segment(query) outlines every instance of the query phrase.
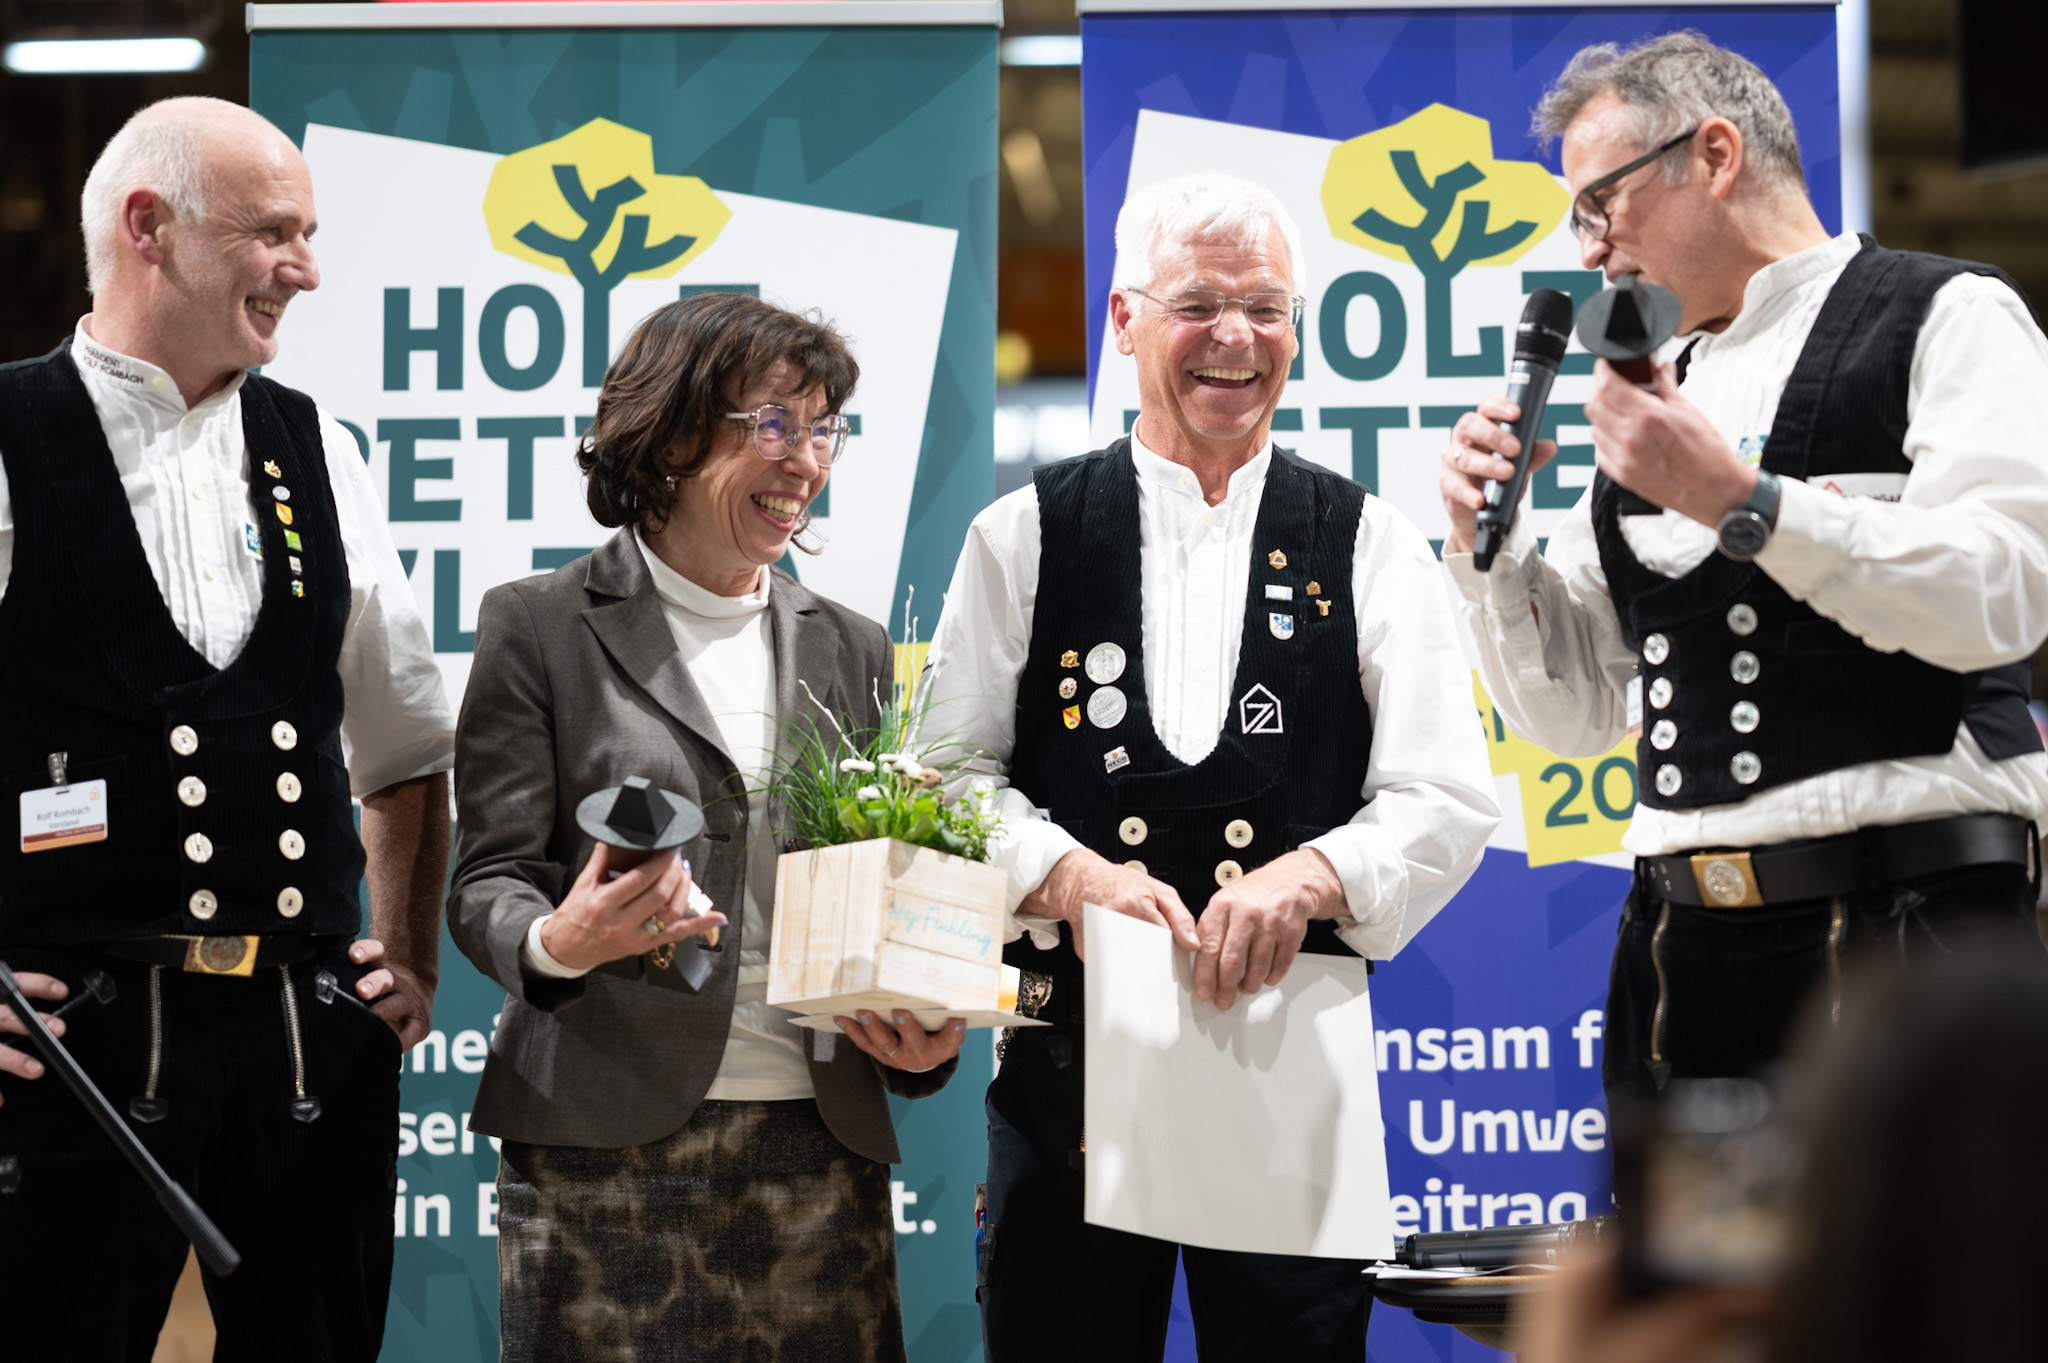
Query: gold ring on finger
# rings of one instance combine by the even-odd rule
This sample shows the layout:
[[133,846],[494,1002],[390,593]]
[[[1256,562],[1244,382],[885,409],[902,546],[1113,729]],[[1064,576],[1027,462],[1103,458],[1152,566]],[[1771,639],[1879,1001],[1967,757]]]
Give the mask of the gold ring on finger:
[[643,924],[645,931],[651,936],[661,936],[665,929],[658,914],[657,914],[649,917]]
[[901,1042],[899,1044],[884,1054],[884,1058],[892,1058],[901,1048]]

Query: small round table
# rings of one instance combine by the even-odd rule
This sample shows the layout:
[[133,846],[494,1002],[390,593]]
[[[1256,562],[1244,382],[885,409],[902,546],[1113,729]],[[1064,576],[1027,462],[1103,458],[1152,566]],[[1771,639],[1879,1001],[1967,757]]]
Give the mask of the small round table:
[[1372,1290],[1377,1301],[1412,1311],[1419,1321],[1450,1325],[1476,1341],[1496,1349],[1514,1353],[1514,1312],[1518,1304],[1554,1275],[1541,1271],[1521,1271],[1451,1278],[1374,1278]]

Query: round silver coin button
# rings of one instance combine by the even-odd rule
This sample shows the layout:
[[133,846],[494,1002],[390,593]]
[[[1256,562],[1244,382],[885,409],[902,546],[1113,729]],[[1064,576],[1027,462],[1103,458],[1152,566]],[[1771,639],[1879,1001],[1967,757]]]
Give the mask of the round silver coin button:
[[1086,656],[1084,670],[1089,680],[1098,685],[1105,685],[1118,679],[1125,670],[1127,661],[1125,651],[1119,646],[1109,641],[1094,646]]
[[1760,663],[1756,655],[1744,649],[1732,657],[1730,664],[1730,674],[1735,681],[1745,685],[1753,682],[1760,674]]
[[1119,688],[1112,686],[1103,686],[1091,694],[1087,701],[1086,710],[1090,722],[1097,728],[1108,729],[1122,722],[1128,712],[1128,699]]
[[1665,719],[1657,722],[1653,727],[1650,734],[1650,741],[1653,747],[1660,751],[1667,750],[1674,745],[1677,737],[1677,729],[1672,721]]
[[1747,636],[1754,633],[1758,626],[1758,617],[1754,609],[1746,603],[1737,603],[1728,610],[1726,620],[1729,629],[1738,636]]
[[1667,764],[1659,767],[1655,777],[1655,785],[1661,795],[1668,797],[1676,794],[1682,785],[1683,778],[1680,769],[1674,765]]
[[1746,734],[1755,731],[1760,722],[1760,711],[1756,705],[1748,701],[1743,701],[1735,704],[1731,709],[1730,718],[1731,727],[1737,732]]
[[1737,782],[1745,785],[1755,783],[1761,776],[1761,761],[1754,752],[1743,751],[1736,754],[1731,760],[1731,773]]
[[1646,661],[1653,665],[1660,665],[1668,658],[1670,649],[1668,639],[1659,632],[1648,636],[1643,640],[1642,653]]
[[1651,683],[1647,692],[1649,702],[1653,708],[1664,709],[1670,704],[1674,691],[1673,683],[1667,678],[1658,678]]

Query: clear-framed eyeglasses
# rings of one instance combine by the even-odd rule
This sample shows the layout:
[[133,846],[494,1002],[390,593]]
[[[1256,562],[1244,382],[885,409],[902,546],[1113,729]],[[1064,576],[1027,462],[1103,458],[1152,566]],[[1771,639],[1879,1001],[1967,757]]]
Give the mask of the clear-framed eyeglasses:
[[1275,333],[1289,331],[1299,325],[1306,300],[1301,296],[1283,293],[1259,293],[1240,298],[1232,298],[1211,290],[1190,290],[1172,295],[1155,295],[1135,286],[1125,286],[1124,291],[1147,299],[1159,305],[1168,318],[1181,325],[1200,327],[1214,326],[1232,306],[1239,307],[1251,327],[1264,332]]
[[1569,219],[1571,229],[1583,241],[1603,241],[1611,227],[1609,212],[1610,191],[1623,179],[1691,140],[1700,131],[1697,126],[1590,183],[1575,196]]
[[[751,412],[728,412],[726,418],[751,423],[756,451],[764,460],[777,461],[788,457],[792,450],[792,439],[801,439],[802,423],[786,408],[777,404],[767,404]],[[837,462],[844,451],[851,424],[847,417],[835,414],[817,418],[809,424],[809,449],[819,464],[829,466]]]

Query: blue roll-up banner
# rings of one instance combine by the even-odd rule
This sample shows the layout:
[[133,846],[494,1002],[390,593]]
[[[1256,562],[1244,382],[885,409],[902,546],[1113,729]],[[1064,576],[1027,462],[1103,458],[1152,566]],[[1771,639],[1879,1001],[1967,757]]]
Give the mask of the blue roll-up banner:
[[[1841,210],[1836,29],[1833,5],[1357,5],[1338,10],[1164,0],[1081,0],[1092,436],[1099,446],[1130,428],[1138,401],[1134,363],[1116,352],[1106,324],[1116,215],[1130,188],[1186,171],[1221,169],[1268,185],[1292,211],[1304,236],[1302,353],[1274,422],[1278,442],[1368,485],[1440,543],[1446,521],[1437,490],[1438,455],[1457,416],[1504,387],[1514,325],[1531,290],[1552,286],[1583,300],[1603,282],[1581,265],[1554,150],[1541,154],[1528,129],[1540,93],[1581,47],[1691,28],[1753,60],[1782,90],[1796,122],[1810,192],[1822,221],[1835,231]],[[1509,732],[1475,683],[1475,719],[1488,735],[1505,819],[1472,883],[1374,982],[1378,1059],[1395,1214],[1403,1229],[1432,1231],[1572,1219],[1611,1210],[1611,1167],[1599,1074],[1606,974],[1629,865],[1618,846],[1636,797],[1632,742],[1594,759],[1559,759]],[[1554,391],[1543,435],[1560,440],[1561,456],[1533,479],[1526,513],[1540,538],[1591,484],[1593,454],[1583,412],[1592,360],[1575,346]],[[1492,1349],[1384,1306],[1371,1320],[1367,1354],[1378,1363],[1494,1358]],[[1194,1359],[1184,1301],[1175,1306],[1168,1358]]]
[[[806,584],[884,622],[914,586],[927,636],[970,519],[991,497],[999,0],[788,0],[776,4],[698,3],[252,5],[251,103],[302,145],[315,181],[323,287],[295,302],[271,376],[312,394],[353,432],[380,492],[453,698],[460,698],[472,657],[477,600],[493,584],[560,566],[600,543],[573,457],[608,361],[642,316],[681,295],[736,289],[830,318],[848,335],[862,368],[848,453],[814,508],[824,554],[787,563]],[[495,1151],[465,1122],[505,995],[444,942],[434,1033],[407,1060],[394,1224],[399,1240],[384,1359],[409,1363],[460,1363],[497,1358]],[[986,1033],[975,1033],[955,1081],[936,1098],[893,1105],[906,1159],[893,1173],[906,1337],[915,1363],[963,1363],[980,1355],[973,1287],[974,1189],[986,1165],[982,1096],[992,1068]]]

